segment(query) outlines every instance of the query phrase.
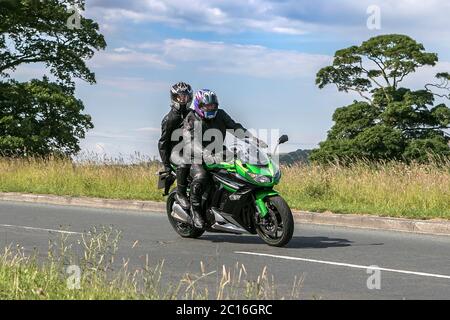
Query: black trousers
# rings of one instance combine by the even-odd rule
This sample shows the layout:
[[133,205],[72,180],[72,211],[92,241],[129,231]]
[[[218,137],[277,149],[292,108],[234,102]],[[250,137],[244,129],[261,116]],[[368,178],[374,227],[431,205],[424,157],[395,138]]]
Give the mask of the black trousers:
[[184,194],[186,191],[188,179],[188,177],[190,173],[190,165],[189,165],[181,164],[183,165],[179,165],[176,170],[177,184],[179,190],[181,189]]
[[192,180],[191,189],[191,205],[196,208],[200,208],[201,206],[202,195],[206,189],[208,182],[208,173],[202,165],[196,164],[192,164],[190,172]]

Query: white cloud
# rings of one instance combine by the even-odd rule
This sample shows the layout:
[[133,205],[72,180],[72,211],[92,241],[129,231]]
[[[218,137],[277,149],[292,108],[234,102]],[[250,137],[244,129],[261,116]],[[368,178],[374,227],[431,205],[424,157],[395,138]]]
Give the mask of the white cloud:
[[146,133],[151,135],[160,134],[160,128],[150,127],[144,127],[142,128],[133,129],[125,130],[117,130],[95,131],[91,131],[87,133],[86,138],[92,140],[96,140],[100,137],[103,141],[118,140],[126,140],[136,142],[146,142],[149,140],[141,135]]
[[114,52],[119,53],[132,53],[133,51],[127,48],[121,47],[119,48],[117,48],[113,49]]
[[[154,141],[143,137],[141,132],[134,137],[124,137],[122,132],[100,132],[97,134],[88,134],[86,139],[82,140],[80,145],[82,150],[75,158],[76,160],[83,161],[97,161],[101,162],[110,161],[117,162],[117,161],[129,163],[136,162],[143,160],[150,160],[150,155],[154,155],[158,154],[157,145]],[[130,133],[136,130],[129,130]]]
[[140,77],[107,77],[103,78],[99,78],[97,82],[100,85],[104,85],[116,88],[121,90],[128,91],[135,91],[158,92],[167,91],[170,86],[170,83],[162,81],[150,81]]
[[332,60],[331,56],[301,53],[296,51],[276,50],[261,46],[253,45],[247,45],[229,44],[221,42],[208,42],[189,39],[168,39],[160,43],[145,43],[136,45],[136,47],[146,48],[150,48],[152,56],[157,56],[159,60],[164,60],[168,65],[176,64],[178,65],[186,63],[200,63],[197,70],[205,72],[214,72],[244,75],[266,78],[288,78],[311,77],[322,67],[330,63]]
[[432,41],[443,46],[450,46],[442,41],[449,38],[450,32],[447,26],[450,9],[450,1],[434,0],[425,1],[421,0],[342,0],[338,1],[320,0],[313,1],[307,0],[250,0],[246,1],[234,0],[216,0],[212,1],[192,0],[187,4],[184,0],[135,0],[123,1],[101,0],[91,0],[88,4],[88,13],[93,16],[109,29],[120,22],[131,22],[135,23],[150,22],[159,23],[187,31],[207,31],[220,33],[253,32],[265,32],[275,34],[293,35],[298,36],[307,33],[314,33],[321,37],[327,37],[331,40],[365,39],[378,33],[367,29],[366,22],[368,18],[367,8],[372,5],[378,5],[381,9],[382,29],[378,32],[387,33],[405,33],[423,40]]
[[[417,90],[421,90],[424,89],[426,84],[438,84],[441,82],[435,78],[436,74],[442,72],[450,72],[450,62],[446,62],[438,62],[435,67],[428,66],[420,68],[413,74],[406,78],[404,82],[399,85]],[[448,94],[447,91],[434,88],[433,92],[437,94]],[[443,99],[436,98],[438,103],[444,102],[448,105],[450,101]]]
[[88,2],[88,13],[103,21],[105,25],[110,25],[114,22],[125,21],[131,21],[135,23],[149,22],[164,23],[172,26],[179,27],[189,30],[224,32],[239,32],[248,29],[277,33],[292,34],[296,35],[305,33],[305,26],[303,22],[285,18],[274,13],[271,9],[273,5],[270,1],[252,0],[248,1],[228,0],[210,1],[192,0],[187,3],[182,0],[168,0],[164,1],[154,0],[133,0],[124,2],[99,0]]
[[253,29],[271,33],[291,35],[302,35],[308,33],[313,27],[305,22],[292,20],[284,17],[273,17],[270,19],[258,19],[254,18],[248,19],[242,19],[236,24],[241,26],[242,29]]
[[160,128],[150,127],[142,127],[144,128],[140,128],[133,130],[137,132],[149,133],[153,134],[157,133],[159,134],[161,130]]
[[[305,1],[287,0],[274,4],[273,11],[289,20],[302,21],[313,27],[306,30],[327,35],[333,35],[342,39],[365,39],[380,33],[400,33],[407,34],[422,41],[432,42],[446,45],[442,40],[450,37],[450,32],[447,26],[450,9],[450,1],[434,0],[423,1],[419,0],[349,0],[331,1],[327,0]],[[369,16],[367,12],[368,6],[378,6],[381,11],[381,30],[377,31],[368,30],[366,23]]]
[[95,131],[91,131],[87,133],[87,137],[105,138],[108,139],[130,139],[134,138],[132,136],[121,133],[113,132],[103,132]]
[[163,60],[157,55],[153,54],[134,51],[130,49],[124,48],[118,48],[113,50],[113,52],[109,51],[103,52],[98,52],[90,62],[93,67],[107,67],[112,65],[126,67],[130,66],[148,67],[152,67],[160,69],[171,69],[175,66]]
[[106,153],[105,149],[107,146],[107,144],[100,142],[99,142],[95,144],[95,147],[93,151],[99,154],[104,154]]

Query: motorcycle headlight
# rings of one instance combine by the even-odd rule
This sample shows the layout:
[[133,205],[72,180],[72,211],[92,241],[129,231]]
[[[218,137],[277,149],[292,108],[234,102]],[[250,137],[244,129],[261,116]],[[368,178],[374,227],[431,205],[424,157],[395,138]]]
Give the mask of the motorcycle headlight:
[[259,175],[251,173],[249,173],[249,174],[255,182],[263,184],[272,182],[270,181],[272,180],[268,177],[263,175]]

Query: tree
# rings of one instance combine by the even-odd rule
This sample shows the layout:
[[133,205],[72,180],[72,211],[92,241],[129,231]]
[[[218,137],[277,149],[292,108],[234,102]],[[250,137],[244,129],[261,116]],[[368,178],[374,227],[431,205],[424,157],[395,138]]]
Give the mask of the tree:
[[79,151],[79,139],[84,138],[87,130],[93,128],[90,116],[80,113],[84,108],[82,101],[73,97],[71,89],[51,82],[45,77],[43,81],[33,80],[27,83],[21,83],[14,81],[0,84],[0,149],[5,156],[17,155],[47,155],[51,153],[66,154],[71,154]]
[[361,95],[366,100],[371,101],[371,98],[364,94],[374,87],[375,88],[381,89],[389,102],[390,98],[389,92],[385,89],[390,88],[395,91],[400,83],[410,74],[415,72],[417,68],[428,65],[433,67],[438,60],[437,54],[425,52],[424,46],[406,35],[384,35],[372,38],[365,42],[360,46],[354,46],[336,52],[333,65],[322,69],[317,75],[316,83],[321,89],[330,84],[335,84],[339,91],[354,91]]
[[320,144],[320,148],[312,152],[310,160],[324,162],[338,159],[401,160],[410,160],[426,161],[430,153],[442,156],[450,156],[450,150],[445,131],[450,126],[450,110],[444,103],[434,106],[436,98],[450,98],[449,73],[440,73],[435,76],[441,82],[437,84],[426,84],[423,90],[414,91],[399,86],[403,80],[422,66],[434,66],[438,60],[437,54],[426,52],[423,45],[404,35],[382,35],[368,40],[360,45],[337,51],[332,65],[321,69],[317,75],[316,84],[321,88],[333,83],[340,91],[348,92],[355,91],[365,100],[337,109],[333,116],[334,125],[328,134],[328,139]]
[[95,75],[87,66],[85,61],[93,57],[94,53],[105,48],[106,43],[97,23],[80,15],[77,10],[84,10],[85,0],[1,0],[0,5],[0,76],[6,79],[11,78],[12,73],[19,65],[33,63],[43,63],[56,79],[56,83],[50,83],[48,77],[41,80],[33,80],[27,83],[20,83],[13,81],[0,82],[0,150],[4,153],[13,152],[24,155],[34,153],[42,155],[52,152],[71,154],[79,150],[79,139],[84,137],[86,130],[93,128],[90,117],[80,113],[84,108],[82,102],[74,97],[75,87],[74,79],[79,78],[91,84],[95,83]]
[[[106,43],[103,36],[99,32],[99,25],[93,21],[80,16],[79,27],[73,27],[70,20],[76,13],[75,8],[84,9],[84,0],[9,0],[0,2],[1,9],[0,14],[0,73],[7,76],[19,65],[29,63],[44,63],[50,70],[52,74],[67,85],[73,85],[73,78],[79,78],[91,83],[95,83],[95,76],[85,64],[85,60],[92,58],[96,51],[106,48]],[[11,6],[11,2],[16,3]]]

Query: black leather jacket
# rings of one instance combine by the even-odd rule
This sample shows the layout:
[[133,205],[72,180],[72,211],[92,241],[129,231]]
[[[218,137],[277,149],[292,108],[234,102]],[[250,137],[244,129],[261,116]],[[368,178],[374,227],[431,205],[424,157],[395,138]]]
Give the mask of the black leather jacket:
[[214,119],[206,120],[202,120],[199,116],[195,111],[191,111],[186,117],[183,124],[183,135],[185,143],[190,143],[192,148],[198,152],[202,152],[207,146],[211,144],[211,141],[206,141],[206,139],[202,139],[201,143],[194,138],[198,138],[194,133],[194,128],[201,126],[201,138],[208,129],[215,129],[219,130],[224,140],[227,130],[241,130],[242,135],[251,136],[250,132],[239,123],[235,122],[223,109],[219,109],[217,114]]
[[170,158],[173,147],[180,141],[171,141],[172,133],[177,129],[182,128],[184,119],[189,112],[188,107],[177,109],[172,104],[170,112],[163,118],[161,125],[161,138],[159,139],[158,146],[161,159],[165,167],[170,167]]

